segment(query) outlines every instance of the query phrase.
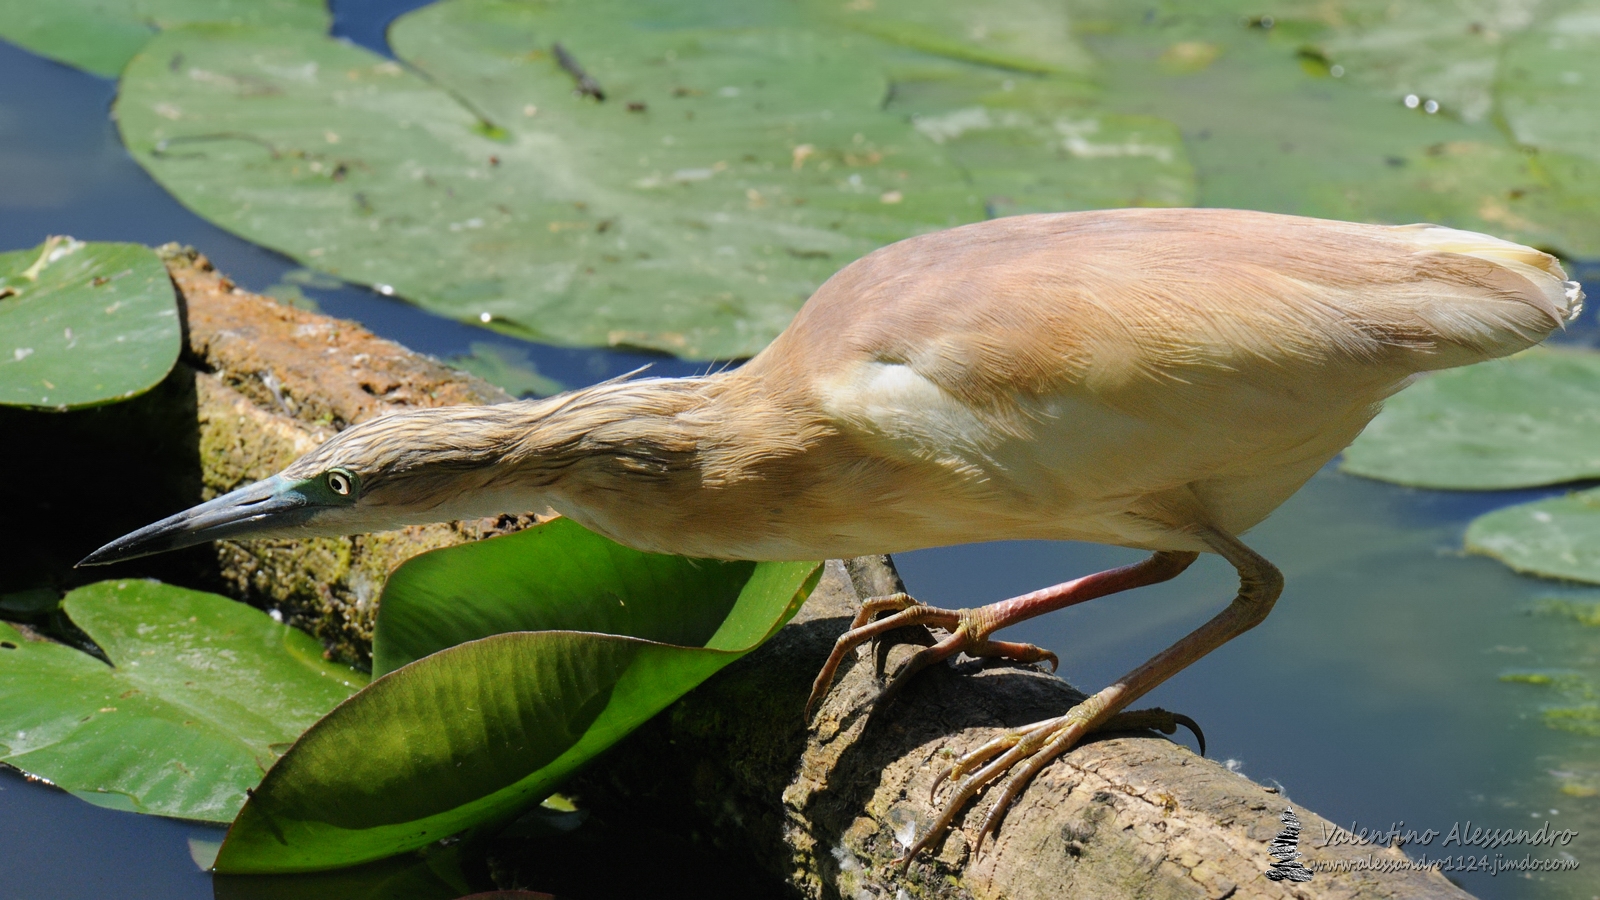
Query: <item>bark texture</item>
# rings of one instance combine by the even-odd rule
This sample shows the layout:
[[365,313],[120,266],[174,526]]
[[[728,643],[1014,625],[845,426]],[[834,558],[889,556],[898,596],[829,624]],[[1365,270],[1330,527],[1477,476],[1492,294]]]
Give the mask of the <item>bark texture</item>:
[[[572,788],[583,804],[607,815],[679,823],[722,850],[746,856],[784,882],[792,894],[810,898],[969,898],[1024,900],[1075,898],[1464,898],[1469,896],[1435,872],[1316,872],[1309,882],[1271,881],[1269,845],[1282,829],[1287,798],[1157,735],[1101,736],[1065,755],[1039,773],[976,858],[965,835],[957,829],[900,874],[893,861],[938,812],[928,790],[950,754],[967,752],[1005,730],[1058,715],[1083,696],[1052,675],[1019,667],[936,666],[918,676],[892,705],[868,716],[878,685],[870,659],[849,663],[809,729],[799,719],[810,681],[863,598],[899,589],[885,557],[829,563],[823,580],[798,617],[773,640],[681,700],[587,770]],[[1309,810],[1293,806],[1303,828],[1298,845],[1305,864],[1405,859],[1395,848],[1319,847],[1335,826]],[[988,806],[982,794],[957,824],[975,830]],[[892,651],[889,670],[910,648]]]

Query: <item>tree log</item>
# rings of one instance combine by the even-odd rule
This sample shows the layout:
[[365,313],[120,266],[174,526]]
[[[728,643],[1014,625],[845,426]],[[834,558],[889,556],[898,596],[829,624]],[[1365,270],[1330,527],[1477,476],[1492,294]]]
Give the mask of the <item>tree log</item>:
[[[951,754],[965,753],[1007,729],[1059,715],[1083,696],[1058,678],[1027,667],[934,666],[918,676],[891,705],[871,713],[871,701],[881,686],[869,658],[848,663],[809,728],[800,718],[810,682],[863,599],[900,589],[887,557],[829,562],[823,580],[796,619],[768,644],[719,674],[616,747],[577,778],[568,791],[601,816],[670,822],[722,851],[745,856],[806,898],[1007,898],[1011,900],[1078,898],[1468,898],[1437,871],[1316,871],[1306,883],[1269,880],[1271,842],[1282,830],[1287,798],[1151,732],[1127,736],[1099,735],[1047,766],[1021,796],[977,856],[962,828],[976,831],[990,799],[982,794],[949,834],[900,872],[894,861],[939,812],[928,791]],[[1322,846],[1336,826],[1308,810],[1293,807],[1302,827],[1298,849],[1306,866],[1405,862],[1398,848]],[[890,654],[888,671],[912,648],[901,646]]]

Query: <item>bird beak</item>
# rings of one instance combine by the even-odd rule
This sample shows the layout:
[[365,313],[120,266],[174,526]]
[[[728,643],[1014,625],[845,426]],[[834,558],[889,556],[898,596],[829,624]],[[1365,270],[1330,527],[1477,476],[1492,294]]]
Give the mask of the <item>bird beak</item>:
[[243,534],[261,536],[302,525],[317,511],[301,488],[301,483],[274,476],[234,491],[145,527],[106,544],[78,563],[78,567],[109,564]]

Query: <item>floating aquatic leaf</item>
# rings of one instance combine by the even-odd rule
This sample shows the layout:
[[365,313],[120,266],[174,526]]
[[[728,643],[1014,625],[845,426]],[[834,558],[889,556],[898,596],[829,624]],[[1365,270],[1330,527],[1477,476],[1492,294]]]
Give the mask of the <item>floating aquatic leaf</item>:
[[471,355],[451,357],[448,361],[449,365],[477,376],[516,397],[542,397],[551,396],[566,389],[562,384],[540,373],[527,350],[483,342],[473,342],[469,347]]
[[1517,571],[1547,577],[1600,584],[1600,488],[1561,497],[1517,505],[1488,513],[1472,521],[1466,533],[1467,550],[1495,557]]
[[321,646],[309,636],[279,624],[260,611],[219,596],[146,581],[101,582],[73,591],[63,603],[68,616],[102,649],[111,664],[64,645],[38,639],[0,621],[0,761],[50,781],[97,805],[207,821],[228,822],[280,752],[315,720],[355,691],[366,680],[360,673],[323,661]]
[[[434,84],[366,51],[305,33],[196,28],[166,32],[130,65],[117,106],[129,149],[168,189],[207,219],[342,278],[383,285],[431,309],[523,336],[562,344],[637,345],[697,357],[749,356],[779,332],[809,293],[841,264],[902,236],[981,218],[983,208],[935,146],[879,110],[886,84],[868,55],[804,31],[642,33],[610,22],[585,25],[591,36],[548,22],[540,7],[450,4],[408,17],[390,30],[395,49],[433,78]],[[562,39],[616,98],[601,105],[572,94],[572,80],[545,49]]]
[[1355,474],[1418,487],[1483,490],[1546,485],[1600,476],[1600,352],[1539,348],[1506,359],[1435,373],[1400,392],[1345,452],[1342,468]]
[[[1003,210],[1184,203],[1193,192],[1177,132],[1153,119],[1105,114],[1086,85],[1018,77],[1015,91],[1004,97],[1000,78],[935,57],[917,56],[922,65],[972,79],[960,107],[884,106],[898,90],[909,52],[848,31],[798,26],[786,7],[676,9],[644,2],[524,4],[489,0],[449,0],[404,16],[389,31],[394,51],[425,77],[348,45],[300,32],[195,27],[163,33],[128,68],[117,109],[124,138],[140,163],[193,210],[228,229],[348,280],[380,285],[427,308],[523,337],[570,345],[641,346],[697,358],[750,356],[775,336],[814,289],[843,264],[896,239],[985,217],[984,190],[1012,198]],[[941,147],[906,115],[941,116],[976,105],[995,111],[997,127]],[[552,50],[555,44],[602,87],[605,102],[574,94],[575,79]],[[767,20],[758,27],[700,27],[738,22],[741,17]]]
[[1108,113],[1095,107],[1083,86],[1055,79],[1021,78],[968,67],[924,67],[896,70],[887,111],[909,115],[916,130],[946,151],[981,199],[989,216],[1130,206],[1185,206],[1194,203],[1195,177],[1176,127],[1158,118]]
[[160,382],[176,362],[181,344],[180,324],[174,291],[165,267],[152,250],[137,244],[85,243],[64,237],[52,238],[37,248],[0,254],[0,404],[63,409],[92,406],[136,396]]
[[1085,75],[1094,70],[1094,59],[1077,38],[1071,27],[1071,3],[1046,0],[993,0],[984,3],[932,2],[925,0],[809,0],[809,10],[837,24],[927,52],[958,59],[1021,72]]
[[[1590,212],[1600,196],[1600,173],[1587,158],[1511,145],[1489,117],[1470,122],[1446,105],[1431,108],[1421,95],[1408,107],[1405,92],[1382,78],[1369,79],[1314,44],[1340,35],[1331,23],[1346,21],[1337,5],[1290,4],[1274,10],[1272,27],[1249,27],[1263,11],[1245,4],[1181,4],[1107,5],[1095,32],[1083,38],[1103,62],[1100,80],[1120,108],[1168,118],[1182,130],[1197,176],[1199,205],[1257,209],[1356,221],[1404,222],[1427,221],[1480,231],[1581,256],[1600,253],[1600,221]],[[1214,44],[1220,50],[1214,63],[1186,74],[1162,63],[1177,46],[1198,43]],[[1424,67],[1448,69],[1452,59],[1443,49]],[[1315,75],[1307,71],[1307,53],[1316,58]],[[1431,53],[1405,43],[1404,53]],[[1350,23],[1385,21],[1357,15]],[[1575,112],[1575,121],[1592,122],[1596,118]],[[1329,77],[1337,63],[1343,77]]]
[[562,778],[718,670],[764,641],[799,608],[821,569],[814,563],[730,563],[637,553],[588,532],[569,520],[559,519],[524,532],[421,555],[398,568],[384,589],[374,646],[374,671],[385,674],[313,727],[275,766],[236,820],[218,858],[219,872],[286,872],[333,868],[405,852],[475,825],[504,820],[548,794]]
[[1496,86],[1505,121],[1518,143],[1600,162],[1600,123],[1595,115],[1596,91],[1600,89],[1600,14],[1590,5],[1568,4],[1563,11],[1537,22],[1507,44],[1500,64]]
[[0,0],[0,37],[40,54],[105,77],[115,77],[128,61],[153,34],[162,29],[195,22],[273,24],[325,32],[330,18],[323,0],[126,0],[120,3],[103,0]]

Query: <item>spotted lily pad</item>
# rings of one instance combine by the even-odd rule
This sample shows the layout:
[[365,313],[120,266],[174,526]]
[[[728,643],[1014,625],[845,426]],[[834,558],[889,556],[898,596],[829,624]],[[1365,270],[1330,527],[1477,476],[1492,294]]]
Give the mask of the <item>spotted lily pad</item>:
[[138,395],[161,381],[176,362],[182,342],[175,293],[164,265],[151,249],[138,244],[86,243],[58,236],[35,248],[0,254],[0,405],[66,409],[98,405]]
[[1387,401],[1386,407],[1344,454],[1343,468],[1351,473],[1417,487],[1486,490],[1554,484],[1600,476],[1600,353],[1582,350],[1537,348],[1512,357],[1431,374]]

